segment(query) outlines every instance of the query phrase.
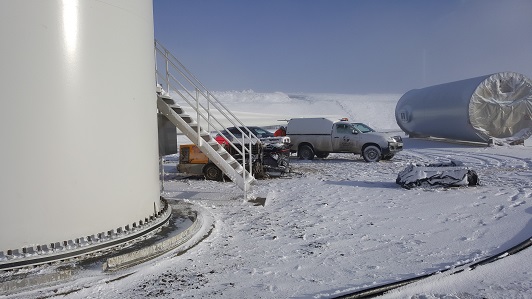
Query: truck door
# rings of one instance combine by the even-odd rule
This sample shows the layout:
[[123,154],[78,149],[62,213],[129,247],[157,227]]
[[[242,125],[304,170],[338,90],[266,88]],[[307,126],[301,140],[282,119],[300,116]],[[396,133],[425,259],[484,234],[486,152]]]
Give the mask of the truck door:
[[353,152],[355,145],[355,136],[353,133],[353,129],[350,124],[342,123],[338,123],[334,125],[332,136],[332,143],[334,152]]

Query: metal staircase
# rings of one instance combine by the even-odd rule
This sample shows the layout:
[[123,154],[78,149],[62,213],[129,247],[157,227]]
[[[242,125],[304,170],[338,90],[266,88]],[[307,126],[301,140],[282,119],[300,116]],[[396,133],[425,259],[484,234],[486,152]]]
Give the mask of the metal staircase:
[[[250,185],[255,181],[252,163],[245,163],[252,160],[252,145],[261,142],[253,133],[246,129],[245,125],[210,92],[163,46],[155,39],[156,82],[163,90],[158,91],[157,106],[160,113],[166,116],[171,123],[184,134],[226,175],[240,188],[246,193]],[[242,158],[242,163],[238,162],[226,149],[213,138],[211,134],[219,134],[226,126],[243,127],[241,138],[237,138],[231,133],[232,141],[226,141]],[[195,114],[195,118],[188,113]]]

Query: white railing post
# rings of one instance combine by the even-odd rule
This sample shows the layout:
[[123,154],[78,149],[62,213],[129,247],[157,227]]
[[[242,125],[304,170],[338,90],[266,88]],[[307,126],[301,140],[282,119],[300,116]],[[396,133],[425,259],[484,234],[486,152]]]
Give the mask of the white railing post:
[[157,58],[157,42],[158,41],[154,40],[154,53],[155,69],[155,80],[156,86],[159,82],[158,81],[158,75]]
[[211,127],[210,129],[211,123],[210,105],[210,92],[207,91],[207,118],[208,116],[207,125],[207,130],[210,134],[211,131]]
[[[242,164],[243,167],[242,176],[244,184],[244,200],[247,201],[247,185],[245,173],[246,173],[246,157],[245,147],[246,149],[245,143],[246,133],[244,132],[242,132]],[[251,165],[251,161],[250,159],[250,163]]]
[[200,119],[199,102],[199,91],[197,87],[196,90],[196,112],[197,130],[198,146],[201,145],[202,140],[201,142],[200,129]]
[[165,50],[165,62],[166,68],[165,66],[166,76],[166,90],[169,94],[170,90],[170,76],[169,63],[168,52],[169,51]]
[[251,140],[252,136],[251,137],[251,132],[249,132],[250,136],[249,149],[248,148],[249,154],[249,159],[250,163],[249,168],[249,175],[251,176],[253,172],[253,166],[251,162],[252,162],[252,154],[253,148]]

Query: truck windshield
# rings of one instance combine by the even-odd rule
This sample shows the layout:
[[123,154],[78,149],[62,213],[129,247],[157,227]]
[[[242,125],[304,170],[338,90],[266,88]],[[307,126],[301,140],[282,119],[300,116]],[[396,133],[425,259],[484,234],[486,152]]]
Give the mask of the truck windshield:
[[375,130],[374,130],[368,126],[362,123],[352,123],[353,127],[362,133],[375,132]]

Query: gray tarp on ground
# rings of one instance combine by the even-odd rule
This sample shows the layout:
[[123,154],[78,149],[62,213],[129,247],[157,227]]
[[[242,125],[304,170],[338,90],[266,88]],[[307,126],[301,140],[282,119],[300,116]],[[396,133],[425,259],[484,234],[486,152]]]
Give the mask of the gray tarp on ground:
[[403,131],[411,136],[435,137],[478,142],[488,142],[490,138],[508,138],[528,130],[532,134],[532,81],[524,75],[512,72],[503,72],[474,78],[417,89],[411,90],[404,94],[397,103],[395,114],[397,123]]

